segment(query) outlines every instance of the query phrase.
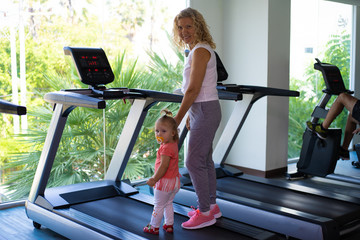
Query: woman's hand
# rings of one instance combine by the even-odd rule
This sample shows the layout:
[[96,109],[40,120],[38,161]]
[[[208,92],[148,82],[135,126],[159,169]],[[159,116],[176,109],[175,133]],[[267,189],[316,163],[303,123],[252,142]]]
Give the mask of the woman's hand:
[[188,116],[186,120],[186,126],[189,131],[190,131],[190,117]]

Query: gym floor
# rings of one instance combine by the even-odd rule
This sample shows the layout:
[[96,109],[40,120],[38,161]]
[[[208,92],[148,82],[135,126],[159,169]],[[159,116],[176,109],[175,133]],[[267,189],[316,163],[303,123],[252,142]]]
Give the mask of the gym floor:
[[[334,173],[348,176],[356,177],[360,178],[360,169],[355,168],[352,166],[352,162],[354,161],[358,161],[358,159],[356,154],[357,153],[353,151],[351,152],[350,153],[350,160],[338,160]],[[296,172],[296,163],[292,163],[288,165],[288,172]]]
[[[50,230],[43,226],[40,230],[34,228],[31,220],[27,218],[25,211],[24,206],[15,207],[3,210],[0,210],[0,224],[1,228],[0,235],[0,240],[36,240],[34,239],[43,240],[56,240],[67,239],[60,235]],[[349,176],[358,177],[360,178],[360,169],[354,168],[350,163],[357,160],[356,154],[352,152],[351,156],[351,160],[346,161],[339,160],[335,169],[335,173]],[[344,240],[354,240],[360,239],[360,230],[345,237]],[[288,171],[291,172],[296,171],[296,162],[288,165]]]
[[1,228],[0,235],[0,240],[54,240],[67,239],[60,235],[44,227],[41,228],[41,230],[35,229],[32,224],[32,220],[28,219],[26,215],[24,206],[19,206],[21,207],[16,207],[3,210],[0,211],[0,224]]

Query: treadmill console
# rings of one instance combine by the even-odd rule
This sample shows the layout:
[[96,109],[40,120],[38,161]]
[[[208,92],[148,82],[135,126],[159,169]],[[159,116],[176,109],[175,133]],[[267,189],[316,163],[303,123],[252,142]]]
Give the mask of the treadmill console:
[[99,85],[104,85],[113,82],[114,78],[114,75],[111,68],[105,53],[102,48],[84,48],[68,47],[64,47],[64,51],[65,55],[71,55],[74,62],[81,81],[85,84],[95,87]]
[[316,58],[316,62],[317,61],[314,65],[314,69],[321,71],[325,82],[326,88],[325,92],[332,94],[338,95],[342,92],[347,92],[339,69],[337,66],[326,63],[322,63],[319,59]]

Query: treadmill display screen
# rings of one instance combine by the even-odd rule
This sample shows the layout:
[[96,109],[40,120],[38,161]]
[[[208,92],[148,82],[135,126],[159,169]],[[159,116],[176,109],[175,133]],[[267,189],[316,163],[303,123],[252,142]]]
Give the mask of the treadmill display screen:
[[98,56],[91,56],[84,55],[80,56],[80,59],[82,67],[100,67],[102,65],[100,61],[100,57]]
[[82,82],[89,85],[95,86],[109,83],[114,80],[114,76],[107,58],[104,51],[100,48],[71,48],[72,55],[79,75]]

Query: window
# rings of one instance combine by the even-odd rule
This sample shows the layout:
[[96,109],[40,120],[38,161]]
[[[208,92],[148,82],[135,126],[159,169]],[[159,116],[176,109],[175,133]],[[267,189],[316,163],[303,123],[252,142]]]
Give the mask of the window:
[[[300,98],[290,98],[289,133],[288,158],[297,158],[300,153],[302,141],[302,135],[306,126],[306,121],[310,120],[313,109],[316,105],[321,96],[324,85],[321,73],[313,68],[316,58],[328,63],[338,66],[342,74],[346,87],[349,88],[350,72],[350,61],[353,15],[352,17],[353,6],[329,1],[319,0],[291,0],[291,39],[290,62],[290,87],[291,89],[300,91]],[[346,114],[342,113],[332,125],[332,127],[344,128],[346,120]],[[331,105],[332,101],[330,101],[329,106]]]
[[[136,78],[137,71],[145,74],[151,58],[147,52],[154,52],[160,56],[166,56],[167,64],[176,66],[179,59],[172,49],[166,33],[171,33],[173,17],[187,5],[185,0],[171,1],[161,0],[87,1],[83,0],[75,1],[56,0],[38,1],[22,0],[24,1],[4,0],[0,9],[0,90],[1,98],[8,101],[15,99],[16,103],[27,106],[28,115],[22,119],[9,115],[1,115],[0,126],[2,136],[0,140],[0,162],[1,170],[0,203],[25,198],[30,189],[52,114],[51,106],[43,101],[44,93],[69,88],[87,87],[76,81],[77,74],[71,66],[70,58],[64,55],[63,46],[102,47],[106,52],[114,71],[117,70],[117,85],[112,87],[140,87],[152,89],[150,84],[157,84],[152,80],[138,78],[135,86],[119,86],[119,84],[131,84],[127,80]],[[89,181],[103,178],[112,154],[112,143],[117,136],[112,136],[110,125],[121,124],[120,119],[125,121],[129,103],[117,112],[122,114],[117,115],[113,112],[92,111],[77,108],[69,115],[68,124],[72,121],[71,130],[78,133],[71,136],[67,133],[63,134],[64,143],[59,147],[66,150],[56,156],[61,161],[55,162],[48,186],[62,185],[82,181]],[[75,161],[76,150],[84,154],[81,158]],[[140,176],[147,170],[135,169]],[[147,157],[147,150],[136,160]],[[85,125],[87,132],[83,134],[79,133]],[[161,87],[173,87],[169,82]],[[153,133],[144,132],[153,139]],[[20,136],[15,138],[14,133],[20,132]],[[103,147],[103,135],[107,144]],[[122,66],[122,56],[126,56]],[[85,120],[91,116],[93,121]]]

